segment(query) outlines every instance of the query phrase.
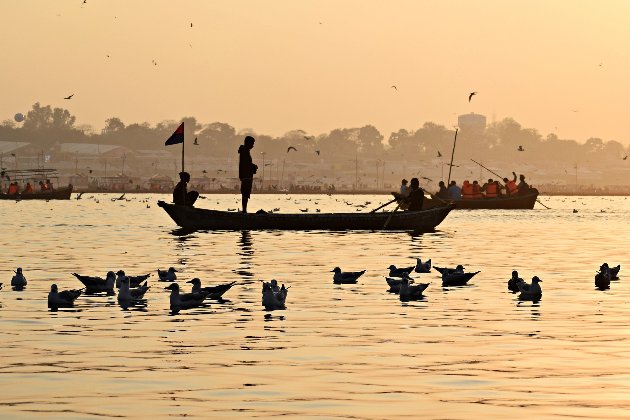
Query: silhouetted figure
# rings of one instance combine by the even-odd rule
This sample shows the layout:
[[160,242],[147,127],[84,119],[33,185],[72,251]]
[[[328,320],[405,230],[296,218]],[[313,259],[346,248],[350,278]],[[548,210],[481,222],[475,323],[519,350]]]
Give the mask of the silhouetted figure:
[[47,179],[46,182],[46,190],[49,192],[53,192],[54,190],[53,184],[51,183],[49,179]]
[[518,188],[518,193],[521,194],[526,194],[529,192],[530,188],[529,184],[527,184],[525,180],[525,176],[521,173],[519,176],[520,183],[519,181]]
[[518,192],[518,187],[516,183],[517,177],[515,173],[516,172],[512,172],[513,176],[513,180],[509,180],[507,177],[503,178],[504,186],[504,187],[506,191],[506,195],[516,195]]
[[442,198],[448,198],[448,194],[447,189],[444,182],[442,181],[440,181],[438,185],[439,185],[439,190],[436,194],[437,197]]
[[469,95],[468,100],[469,98],[469,102],[470,102],[473,96],[477,94],[477,92],[471,92]]
[[256,172],[258,167],[253,163],[250,151],[254,146],[255,140],[252,136],[246,136],[243,145],[239,146],[238,152],[240,156],[239,161],[239,178],[241,181],[242,209],[243,213],[247,213],[247,204],[250,197],[253,184],[253,177]]
[[403,198],[407,197],[410,193],[410,187],[407,186],[408,182],[406,179],[402,179],[400,188],[399,192],[402,198]]
[[422,210],[423,205],[424,195],[423,190],[419,186],[419,182],[418,178],[412,178],[410,182],[410,191],[408,196],[406,200],[409,204],[408,209],[410,211],[415,211]]
[[187,183],[190,182],[190,174],[186,172],[179,172],[180,180],[176,186],[173,192],[173,203],[177,205],[193,206],[197,199],[200,194],[196,191],[187,192]]

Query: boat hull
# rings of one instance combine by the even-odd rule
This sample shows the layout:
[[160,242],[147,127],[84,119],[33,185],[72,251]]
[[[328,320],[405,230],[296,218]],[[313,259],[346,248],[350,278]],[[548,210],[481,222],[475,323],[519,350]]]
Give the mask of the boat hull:
[[432,232],[444,219],[454,207],[448,206],[426,210],[409,212],[355,213],[276,214],[264,213],[265,214],[228,212],[175,205],[159,200],[158,205],[163,208],[175,222],[179,226],[185,229],[198,230],[401,230],[425,232]]
[[538,191],[533,188],[531,193],[507,197],[495,198],[489,199],[485,198],[481,199],[441,200],[436,198],[425,198],[423,208],[428,209],[444,205],[443,201],[454,204],[456,209],[502,209],[506,210],[517,209],[533,209],[538,197]]
[[51,192],[37,192],[26,194],[10,194],[0,193],[0,199],[5,200],[17,200],[15,201],[24,200],[69,200],[71,196],[73,190],[73,186],[69,185],[68,187],[58,188]]

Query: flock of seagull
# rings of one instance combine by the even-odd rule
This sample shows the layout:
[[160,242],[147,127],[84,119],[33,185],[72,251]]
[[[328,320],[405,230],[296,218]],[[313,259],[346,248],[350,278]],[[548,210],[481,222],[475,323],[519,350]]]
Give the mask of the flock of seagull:
[[[85,288],[59,291],[57,284],[52,284],[48,297],[48,306],[54,310],[63,307],[72,307],[74,303],[82,294],[95,295],[103,294],[107,296],[117,295],[118,303],[125,309],[133,304],[143,300],[150,287],[147,280],[152,273],[136,276],[127,276],[122,269],[115,273],[109,270],[104,278],[71,273],[84,285]],[[402,301],[422,299],[430,283],[416,283],[417,278],[412,278],[411,273],[429,274],[432,268],[440,273],[443,287],[464,286],[480,271],[466,272],[462,265],[458,265],[454,268],[448,268],[432,266],[431,260],[423,261],[417,257],[415,265],[399,268],[392,264],[388,268],[389,272],[385,279],[389,287],[388,292],[398,294]],[[177,314],[180,310],[200,307],[206,299],[221,300],[223,295],[237,283],[232,282],[211,286],[202,287],[201,280],[197,278],[187,281],[192,287],[190,293],[182,293],[177,282],[177,270],[172,266],[165,270],[157,270],[159,282],[171,282],[165,289],[170,291],[170,310]],[[531,283],[525,282],[519,275],[517,271],[513,271],[506,288],[514,293],[519,293],[518,299],[537,302],[542,298],[541,279],[537,276],[533,277]],[[267,310],[285,309],[289,286],[279,285],[276,279],[269,282],[262,281],[262,306]],[[611,268],[604,262],[595,276],[595,286],[601,290],[608,289],[612,280],[619,280],[620,265]],[[336,266],[332,271],[334,284],[356,284],[358,280],[366,271],[345,272]],[[11,282],[11,287],[18,291],[23,290],[28,283],[21,268],[17,268]]]

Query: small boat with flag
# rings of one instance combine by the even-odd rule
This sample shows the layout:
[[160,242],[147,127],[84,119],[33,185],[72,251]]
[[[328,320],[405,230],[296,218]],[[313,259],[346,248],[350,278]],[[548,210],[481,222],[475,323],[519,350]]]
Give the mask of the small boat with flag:
[[[0,175],[2,182],[2,188],[0,192],[0,200],[69,200],[73,190],[72,183],[64,187],[57,187],[59,176],[57,170],[41,168],[42,169],[6,170],[1,170]],[[46,185],[47,181],[52,181],[53,189],[47,189],[42,191],[40,185]]]
[[378,230],[398,230],[422,232],[431,232],[444,220],[453,207],[448,205],[427,210],[414,211],[354,213],[301,213],[297,214],[267,213],[240,213],[198,208],[167,203],[163,201],[158,201],[158,206],[162,207],[177,225],[185,229],[198,230]]

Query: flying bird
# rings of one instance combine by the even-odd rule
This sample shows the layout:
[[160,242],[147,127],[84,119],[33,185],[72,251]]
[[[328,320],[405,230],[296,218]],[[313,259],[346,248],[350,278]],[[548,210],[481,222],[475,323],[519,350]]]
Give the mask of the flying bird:
[[206,174],[207,172],[208,171],[204,169],[203,171],[202,169],[202,173]]
[[469,95],[469,102],[470,102],[473,96],[477,94],[477,92],[471,92]]
[[73,94],[70,95],[66,97],[64,97],[64,99],[69,100],[75,95]]
[[391,88],[395,89],[397,92],[397,86],[396,85],[392,85]]
[[519,145],[518,149],[516,150],[521,151],[525,151],[522,145]]
[[288,153],[292,150],[296,151],[297,153],[297,149],[295,147],[291,146],[290,145],[287,149],[287,153]]
[[305,136],[307,135],[303,136],[305,138],[303,139],[310,140],[314,138],[314,136]]
[[319,156],[320,155],[320,151],[318,150],[316,150],[315,153]]
[[191,22],[190,27],[193,27],[193,23],[192,24]]
[[627,155],[623,157],[623,160],[627,160],[628,156],[629,155]]
[[442,155],[440,151],[438,150],[437,154],[438,153],[437,157],[439,158],[443,156]]
[[193,144],[195,145],[199,145],[197,137],[195,137]]

